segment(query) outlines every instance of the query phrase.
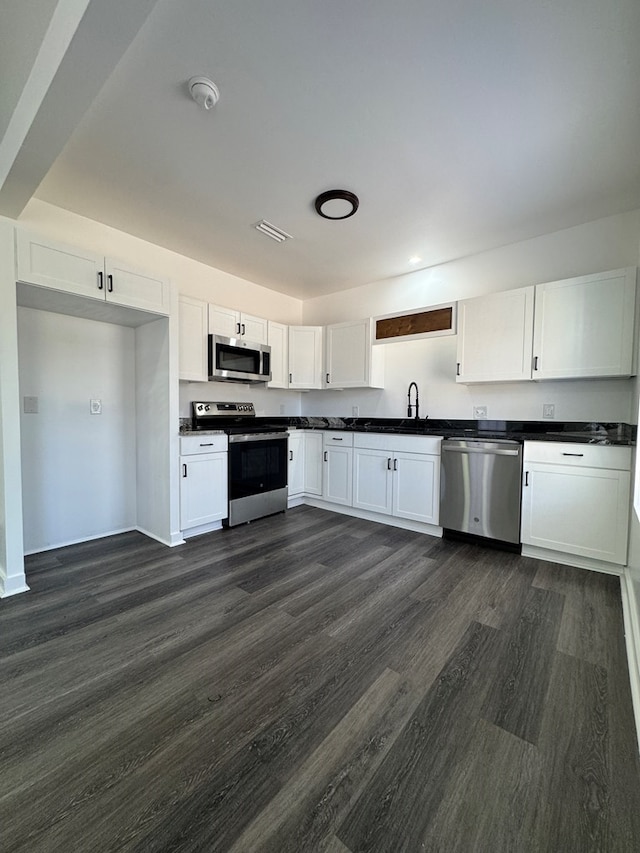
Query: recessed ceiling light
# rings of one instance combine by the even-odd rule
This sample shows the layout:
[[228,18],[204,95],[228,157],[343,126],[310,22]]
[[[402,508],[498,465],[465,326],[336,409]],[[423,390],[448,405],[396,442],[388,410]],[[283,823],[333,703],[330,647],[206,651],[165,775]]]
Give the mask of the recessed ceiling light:
[[346,190],[335,189],[321,193],[315,200],[314,204],[316,212],[324,218],[335,220],[340,220],[348,218],[355,214],[359,206],[359,198],[353,193]]
[[408,260],[409,263],[413,265],[417,264],[417,263],[421,262],[422,259],[418,256],[411,256]]

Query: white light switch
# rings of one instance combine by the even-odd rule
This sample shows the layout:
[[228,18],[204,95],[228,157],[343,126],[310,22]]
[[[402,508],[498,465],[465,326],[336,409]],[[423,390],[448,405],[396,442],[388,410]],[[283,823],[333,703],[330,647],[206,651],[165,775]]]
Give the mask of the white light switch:
[[24,413],[34,414],[39,412],[39,408],[38,406],[39,400],[37,396],[25,396],[23,400],[23,409]]
[[487,406],[473,406],[473,415],[474,419],[487,419],[488,413]]
[[90,413],[93,415],[102,414],[102,404],[101,399],[90,399]]

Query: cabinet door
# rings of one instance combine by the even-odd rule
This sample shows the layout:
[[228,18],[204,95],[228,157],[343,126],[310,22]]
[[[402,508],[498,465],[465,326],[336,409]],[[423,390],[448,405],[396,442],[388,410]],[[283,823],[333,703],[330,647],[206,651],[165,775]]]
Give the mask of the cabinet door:
[[218,335],[230,338],[235,338],[240,336],[241,329],[240,320],[240,312],[220,306],[209,304],[208,309],[208,333],[214,335]]
[[391,514],[392,508],[392,453],[382,450],[358,448],[354,450],[353,497],[353,506],[370,511],[386,514]]
[[104,258],[89,252],[46,240],[18,229],[17,234],[17,279],[20,281],[105,301],[106,284],[104,276]]
[[415,453],[394,452],[393,473],[393,512],[395,516],[436,525],[439,521],[440,457],[435,455]]
[[325,332],[326,338],[325,342],[327,358],[325,379],[327,386],[339,388],[360,387],[366,387],[369,383],[371,354],[370,319],[360,321],[344,323],[327,326]]
[[207,303],[188,297],[180,296],[179,304],[179,380],[200,381],[204,382],[208,380],[207,333],[208,326],[207,311]]
[[264,319],[243,313],[240,316],[241,332],[241,336],[250,342],[267,345],[268,341],[268,321]]
[[304,437],[303,433],[295,432],[290,432],[288,436],[288,449],[289,453],[288,472],[288,492],[289,498],[304,493],[305,480]]
[[626,471],[568,466],[529,462],[525,463],[522,499],[522,518],[521,539],[525,544],[619,564],[626,564],[630,474]]
[[304,435],[304,443],[305,447],[304,452],[305,465],[304,482],[304,490],[306,494],[321,496],[323,489],[323,433],[319,432],[306,432]]
[[324,449],[324,463],[323,498],[332,502],[349,506],[352,506],[352,448],[330,446]]
[[319,389],[323,387],[322,366],[322,327],[310,326],[289,326],[289,387],[293,389]]
[[272,379],[268,384],[268,388],[288,388],[288,326],[271,321],[268,321],[268,343],[271,348],[271,367]]
[[534,355],[533,379],[573,378],[607,376],[627,376],[632,373],[636,275],[636,267],[538,285],[535,292]]
[[106,298],[109,302],[163,315],[168,315],[171,309],[170,300],[170,287],[168,279],[152,275],[143,271],[139,271],[108,257],[105,261],[106,283]]
[[462,383],[509,381],[531,379],[532,343],[534,307],[534,286],[511,291],[490,294],[458,302],[457,382]]
[[227,518],[227,453],[212,453],[185,457],[181,457],[180,517],[182,530]]

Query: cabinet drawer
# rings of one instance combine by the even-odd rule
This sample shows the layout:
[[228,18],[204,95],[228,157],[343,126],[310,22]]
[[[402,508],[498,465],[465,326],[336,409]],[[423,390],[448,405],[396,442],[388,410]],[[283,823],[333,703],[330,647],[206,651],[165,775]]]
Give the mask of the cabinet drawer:
[[325,431],[323,434],[323,441],[325,447],[333,445],[345,447],[353,447],[353,433],[346,431]]
[[226,434],[209,434],[205,435],[183,436],[180,439],[180,455],[188,455],[226,451],[228,447],[228,439]]
[[390,451],[421,453],[439,455],[442,436],[408,435],[402,435],[390,433],[354,433],[354,447],[358,448]]
[[524,463],[535,462],[558,464],[569,466],[598,468],[629,471],[631,467],[631,447],[624,447],[558,442],[547,442],[525,441],[524,446]]

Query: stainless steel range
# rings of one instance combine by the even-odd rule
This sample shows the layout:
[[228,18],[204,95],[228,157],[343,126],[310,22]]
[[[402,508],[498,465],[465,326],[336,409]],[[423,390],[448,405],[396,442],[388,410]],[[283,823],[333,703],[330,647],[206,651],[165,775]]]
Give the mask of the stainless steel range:
[[228,517],[222,523],[228,527],[286,510],[288,491],[287,480],[288,458],[287,449],[288,439],[287,428],[259,425],[255,421],[255,410],[252,403],[219,402],[192,402],[192,428],[196,430],[211,429],[223,430],[229,436],[228,461]]

